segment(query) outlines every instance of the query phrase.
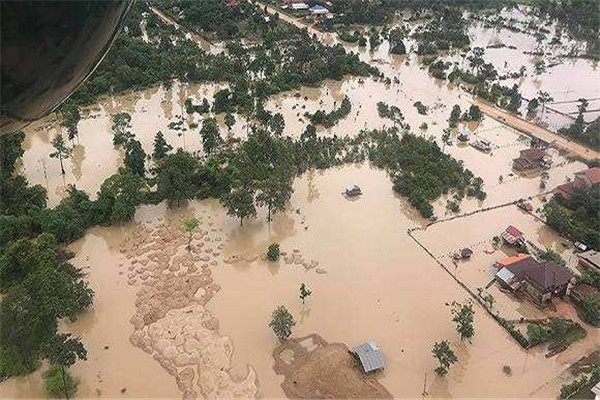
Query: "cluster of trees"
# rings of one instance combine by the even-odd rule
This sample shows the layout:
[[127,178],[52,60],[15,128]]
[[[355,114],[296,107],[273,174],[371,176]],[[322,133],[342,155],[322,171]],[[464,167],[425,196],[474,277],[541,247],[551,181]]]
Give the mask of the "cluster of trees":
[[[287,309],[285,306],[278,306],[272,313],[271,321],[268,324],[272,329],[280,341],[287,340],[292,333],[292,328],[295,326],[296,322],[292,314]],[[299,290],[299,297],[304,305],[306,300],[312,293],[312,292],[305,283],[301,283]]]
[[412,105],[416,108],[418,113],[422,115],[426,115],[428,111],[428,107],[424,105],[421,101],[417,101]]
[[443,51],[467,48],[470,44],[470,40],[467,32],[467,23],[463,17],[463,10],[456,8],[445,8],[437,13],[431,21],[424,25],[417,28],[413,36],[418,42],[417,53],[421,55],[426,55],[437,54],[438,51]]
[[211,109],[209,101],[205,98],[203,98],[202,104],[198,105],[194,105],[191,98],[187,98],[185,101],[185,109],[188,114],[196,113],[203,114],[208,113]]
[[393,122],[394,126],[399,129],[409,129],[409,125],[404,123],[404,116],[402,112],[398,106],[392,105],[391,106],[386,103],[380,101],[377,104],[378,115],[382,118],[389,119]]
[[403,39],[408,35],[407,29],[401,27],[397,27],[390,30],[388,34],[388,39],[390,43],[390,53],[395,54],[406,54],[406,48]]
[[576,38],[587,42],[587,46],[586,51],[589,56],[596,59],[600,59],[600,27],[598,23],[600,19],[600,9],[596,0],[574,0],[561,2],[557,2],[550,0],[535,0],[534,5],[541,14],[557,20],[560,26],[565,27],[572,36]]
[[482,120],[483,116],[479,107],[474,104],[470,106],[468,110],[461,114],[461,107],[457,104],[453,106],[450,116],[448,120],[450,128],[456,127],[459,122],[480,121]]
[[214,39],[221,40],[260,35],[266,23],[259,8],[250,2],[238,1],[234,2],[226,0],[159,0],[152,3],[188,29],[207,35]]
[[332,112],[328,113],[322,110],[319,110],[312,114],[306,112],[306,116],[310,119],[311,124],[316,125],[322,125],[326,128],[330,128],[334,126],[339,120],[344,118],[350,113],[351,109],[351,103],[347,95],[342,101],[339,108],[333,110]]
[[596,250],[600,250],[600,233],[597,228],[600,224],[600,187],[596,185],[592,190],[588,191],[580,190],[576,192],[570,201],[566,201],[560,196],[556,196],[543,206],[543,214],[547,223],[561,235],[569,238],[574,241],[579,241]]
[[[456,323],[456,330],[460,337],[461,341],[466,340],[470,342],[475,333],[474,326],[474,309],[471,301],[464,304],[453,301],[450,309],[452,317],[452,321]],[[447,374],[452,364],[458,362],[458,358],[450,346],[448,340],[444,340],[434,344],[432,351],[434,358],[438,361],[439,365],[435,370],[438,375],[443,376]]]
[[344,41],[351,43],[357,43],[361,38],[365,41],[364,42],[366,46],[366,39],[364,39],[363,35],[358,31],[351,32],[347,31],[344,31],[339,34],[339,38]]
[[436,143],[410,134],[406,134],[400,137],[395,129],[380,131],[373,131],[370,138],[369,158],[376,166],[386,169],[392,177],[395,191],[407,197],[411,205],[418,209],[422,216],[426,218],[433,218],[433,208],[430,203],[444,194],[455,193],[457,200],[462,199],[465,195],[485,198],[482,181],[474,177],[471,171],[465,169],[462,163],[443,153]]

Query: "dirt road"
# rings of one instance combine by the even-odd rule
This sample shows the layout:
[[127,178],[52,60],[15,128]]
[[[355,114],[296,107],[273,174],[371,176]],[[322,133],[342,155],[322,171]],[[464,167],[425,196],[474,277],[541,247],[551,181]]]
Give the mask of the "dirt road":
[[592,150],[578,143],[571,141],[560,135],[547,129],[523,119],[504,110],[498,108],[492,105],[480,98],[476,97],[474,103],[479,106],[482,112],[486,115],[529,136],[533,136],[548,142],[554,142],[556,147],[567,151],[573,155],[586,160],[590,160],[600,158],[600,152]]

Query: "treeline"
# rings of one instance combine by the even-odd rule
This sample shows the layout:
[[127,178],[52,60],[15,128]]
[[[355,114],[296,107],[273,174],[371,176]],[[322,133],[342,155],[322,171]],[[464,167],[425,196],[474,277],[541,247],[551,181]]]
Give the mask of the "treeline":
[[330,128],[334,126],[339,120],[344,118],[350,113],[351,109],[351,103],[347,95],[342,101],[339,108],[333,110],[332,112],[328,113],[322,110],[319,110],[311,114],[306,112],[306,115],[310,121],[313,125],[322,125],[326,128]]
[[534,4],[536,8],[541,14],[557,20],[560,26],[566,27],[570,34],[577,39],[583,40],[587,42],[587,46],[586,51],[588,55],[596,59],[600,59],[600,7],[597,0],[571,0],[558,2],[551,0],[536,0]]
[[378,1],[360,0],[339,0],[331,3],[333,3],[330,9],[336,16],[336,23],[340,23],[346,25],[352,25],[356,24],[361,25],[367,24],[374,25],[382,25],[391,23],[396,12],[404,10],[411,10],[414,14],[414,18],[419,18],[426,15],[426,10],[443,11],[456,8],[476,9],[489,8],[497,8],[503,5],[512,4],[512,1],[494,0],[451,0],[442,2],[435,0],[382,0]]

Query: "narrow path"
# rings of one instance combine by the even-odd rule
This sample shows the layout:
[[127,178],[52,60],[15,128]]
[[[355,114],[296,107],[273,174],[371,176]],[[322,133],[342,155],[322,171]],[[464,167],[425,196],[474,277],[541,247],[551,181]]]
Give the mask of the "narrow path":
[[208,52],[211,51],[211,44],[207,40],[203,38],[199,35],[193,32],[188,31],[170,17],[158,9],[153,6],[149,5],[150,10],[160,18],[165,24],[174,26],[178,30],[180,30],[188,33],[191,35],[191,39],[200,46],[203,50]]
[[527,135],[538,138],[550,143],[554,142],[556,146],[567,151],[576,156],[586,160],[592,160],[600,157],[600,152],[588,148],[576,142],[570,140],[558,134],[540,126],[530,122],[505,110],[500,109],[492,105],[477,96],[474,101],[474,104],[478,105],[482,112],[486,115]]

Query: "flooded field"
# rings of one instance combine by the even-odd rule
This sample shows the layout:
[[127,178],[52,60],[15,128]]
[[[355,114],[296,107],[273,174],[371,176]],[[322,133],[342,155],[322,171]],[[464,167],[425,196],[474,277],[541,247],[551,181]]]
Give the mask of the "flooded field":
[[[568,366],[600,345],[600,332],[590,328],[587,337],[556,357],[546,358],[542,349],[523,350],[482,308],[476,308],[473,344],[459,342],[447,304],[470,297],[406,232],[427,222],[402,198],[394,193],[388,174],[365,163],[322,171],[311,171],[296,179],[289,208],[267,225],[265,209],[241,227],[215,200],[195,201],[174,210],[162,205],[140,207],[133,223],[121,227],[95,228],[69,247],[78,254],[73,263],[84,268],[96,297],[93,308],[74,323],[62,328],[80,336],[88,351],[88,361],[77,363],[72,372],[80,380],[79,397],[284,397],[283,376],[274,372],[273,350],[280,344],[267,324],[275,306],[285,305],[296,318],[295,338],[318,333],[327,343],[343,343],[350,347],[367,340],[376,340],[387,360],[386,369],[375,377],[395,397],[420,397],[424,390],[432,397],[555,397],[561,385],[571,379]],[[398,77],[400,83],[385,84],[371,79],[347,78],[339,82],[327,81],[318,88],[305,87],[269,98],[266,109],[284,114],[286,135],[298,138],[309,123],[304,113],[337,108],[346,95],[353,105],[350,114],[331,129],[318,128],[319,136],[356,135],[360,130],[390,127],[392,122],[378,117],[377,101],[399,106],[413,133],[431,138],[485,182],[486,201],[466,200],[459,205],[462,213],[533,197],[538,208],[544,193],[586,167],[554,150],[545,189],[540,188],[541,173],[517,175],[512,172],[512,159],[529,146],[529,139],[491,118],[466,126],[474,137],[491,141],[492,151],[486,154],[452,138],[453,145],[443,145],[441,137],[454,103],[467,110],[473,98],[446,82],[431,78],[416,56],[388,56],[389,44],[383,43],[375,53],[356,48],[362,59],[375,64],[389,77]],[[61,174],[59,161],[50,158],[52,137],[62,129],[54,115],[27,127],[24,158],[20,170],[32,183],[47,187],[50,207],[58,204],[70,183],[94,196],[102,183],[122,165],[123,154],[112,145],[111,117],[120,111],[132,114],[131,129],[148,155],[152,153],[154,135],[160,130],[172,146],[201,154],[201,116],[185,114],[184,101],[190,97],[196,105],[226,86],[222,84],[193,85],[173,82],[169,85],[107,98],[84,111],[71,158],[65,161],[66,175]],[[572,265],[573,259],[554,232],[530,215],[510,206],[459,220],[441,222],[415,235],[444,260],[458,247],[472,245],[477,255],[456,272],[475,288],[489,282],[489,263],[504,253],[486,254],[486,240],[509,223],[517,224],[536,244],[558,250]],[[579,59],[552,67],[547,73],[519,81],[525,95],[546,89],[558,100],[600,89],[595,64]],[[510,60],[507,71],[533,61],[521,52],[535,45],[528,39],[502,33],[502,41],[514,43],[520,50],[488,49],[489,61]],[[40,372],[27,377],[0,383],[0,397],[43,397]],[[459,359],[447,377],[436,377],[431,350],[434,341],[449,340]],[[220,114],[217,118],[223,137],[245,137],[247,121],[239,115],[229,133]],[[194,215],[201,220],[188,253],[182,219]],[[512,316],[538,315],[535,308],[508,300],[501,303]],[[474,28],[475,44],[483,46],[495,41],[500,33],[484,28]],[[265,262],[264,253],[272,242],[279,243],[283,254],[278,263]],[[359,184],[364,194],[351,202],[340,194],[348,184]],[[303,306],[298,296],[299,285],[304,282],[314,292]],[[445,197],[434,203],[436,217],[448,217]],[[413,104],[419,100],[428,107],[427,115],[418,114]],[[183,119],[185,131],[169,128],[169,124]],[[509,378],[501,370],[510,365],[514,373]],[[576,70],[579,79],[565,79]]]
[[[76,260],[86,266],[97,300],[90,313],[68,328],[81,335],[89,353],[89,361],[78,364],[73,372],[82,382],[80,394],[85,397],[98,395],[117,396],[125,388],[124,396],[177,396],[176,379],[160,367],[160,357],[154,359],[128,342],[134,331],[135,299],[151,287],[149,282],[169,282],[169,273],[130,279],[132,267],[140,267],[128,251],[120,252],[122,245],[142,248],[156,240],[155,231],[165,224],[170,225],[169,243],[161,253],[184,254],[185,239],[179,222],[183,215],[195,215],[201,218],[200,236],[223,237],[223,251],[211,248],[210,256],[193,262],[197,270],[209,269],[215,284],[221,287],[204,306],[193,297],[171,306],[174,311],[208,312],[218,320],[218,336],[231,339],[231,380],[241,382],[252,371],[256,372],[257,394],[263,397],[282,397],[281,378],[273,370],[272,351],[278,341],[267,326],[271,311],[279,304],[285,304],[298,320],[294,335],[319,334],[330,342],[341,342],[351,346],[366,340],[375,340],[385,354],[388,364],[379,381],[396,397],[418,397],[422,391],[424,375],[428,373],[427,390],[432,396],[470,397],[481,394],[480,380],[487,379],[493,384],[486,389],[491,397],[552,397],[563,381],[559,374],[591,347],[598,344],[598,337],[554,359],[547,360],[539,351],[525,352],[492,320],[480,310],[476,311],[476,335],[472,345],[461,344],[454,330],[446,302],[466,300],[467,294],[406,235],[406,229],[418,222],[418,218],[392,191],[387,175],[364,165],[308,174],[296,181],[290,212],[276,216],[269,228],[264,213],[242,227],[212,201],[194,203],[184,209],[169,211],[164,206],[140,208],[131,227],[94,229],[72,247],[79,253]],[[433,342],[446,338],[452,342],[461,361],[446,379],[435,378],[430,350]],[[40,383],[35,376],[24,380],[11,380],[1,385],[7,396],[28,397],[41,395]],[[268,244],[277,241],[286,255],[299,254],[274,264],[260,260]],[[348,201],[340,194],[341,186],[353,181],[363,187],[364,195],[359,201]],[[304,307],[298,297],[298,287],[303,281],[314,291]],[[182,279],[195,275],[187,268],[172,273]],[[502,373],[502,365],[512,365],[514,373],[509,379]],[[124,364],[144,374],[122,374]],[[299,260],[316,260],[315,268],[308,268]],[[136,253],[152,260],[152,250]],[[150,262],[164,267],[172,265],[158,259]],[[193,388],[199,393],[207,389],[204,384]],[[157,338],[148,343],[158,345]]]

